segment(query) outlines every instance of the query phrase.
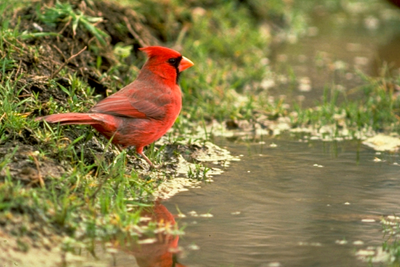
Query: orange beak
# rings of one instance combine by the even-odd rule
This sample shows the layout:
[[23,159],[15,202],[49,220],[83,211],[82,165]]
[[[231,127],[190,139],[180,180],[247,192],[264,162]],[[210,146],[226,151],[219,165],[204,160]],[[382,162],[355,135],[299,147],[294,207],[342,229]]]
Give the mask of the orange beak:
[[178,68],[179,70],[179,72],[181,72],[186,69],[191,67],[195,64],[192,61],[187,58],[183,56],[182,55],[182,59]]

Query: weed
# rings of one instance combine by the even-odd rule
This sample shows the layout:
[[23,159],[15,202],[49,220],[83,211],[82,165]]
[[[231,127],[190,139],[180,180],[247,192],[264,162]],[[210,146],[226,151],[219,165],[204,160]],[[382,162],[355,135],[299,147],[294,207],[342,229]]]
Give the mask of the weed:
[[300,126],[311,125],[317,129],[325,125],[334,125],[335,128],[340,129],[347,128],[352,135],[361,130],[370,128],[377,132],[386,131],[398,131],[400,127],[397,114],[400,112],[400,100],[395,94],[395,87],[397,82],[395,77],[384,76],[376,78],[368,77],[361,73],[359,75],[366,80],[365,85],[358,87],[356,90],[364,96],[358,100],[354,101],[347,100],[346,95],[344,95],[344,101],[338,102],[339,91],[335,91],[329,96],[330,91],[329,87],[325,89],[322,103],[318,104],[316,108],[302,109],[297,106],[295,116],[291,118],[295,126]]
[[43,14],[37,5],[37,15],[40,20],[45,23],[51,26],[55,27],[58,23],[62,22],[67,25],[71,25],[73,34],[74,37],[77,32],[78,27],[81,26],[95,36],[99,42],[103,45],[107,45],[106,39],[110,37],[107,33],[96,27],[96,24],[100,23],[104,20],[100,17],[91,17],[86,15],[80,10],[74,11],[70,3],[61,3],[57,1],[54,7],[46,7]]
[[195,163],[194,168],[189,167],[189,169],[187,175],[189,179],[207,180],[207,174],[210,170],[211,169],[200,164],[196,164]]
[[393,215],[386,218],[382,218],[381,223],[383,229],[384,237],[384,241],[382,245],[382,249],[388,256],[386,257],[388,266],[399,266],[400,262],[400,242],[398,238],[399,230],[400,230],[399,217]]

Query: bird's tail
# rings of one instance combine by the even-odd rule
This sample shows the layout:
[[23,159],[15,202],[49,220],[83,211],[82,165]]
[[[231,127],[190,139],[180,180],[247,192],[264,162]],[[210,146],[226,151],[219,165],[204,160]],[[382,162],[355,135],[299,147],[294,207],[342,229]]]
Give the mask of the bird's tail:
[[49,123],[59,123],[62,125],[81,124],[85,124],[90,125],[97,124],[100,122],[94,118],[93,119],[93,114],[89,113],[65,113],[63,114],[55,114],[42,117],[39,117],[35,119],[37,121],[44,120]]

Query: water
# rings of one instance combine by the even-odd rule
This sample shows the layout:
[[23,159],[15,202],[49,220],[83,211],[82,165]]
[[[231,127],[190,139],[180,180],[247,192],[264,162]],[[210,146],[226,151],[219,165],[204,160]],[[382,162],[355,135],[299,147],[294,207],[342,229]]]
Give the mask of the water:
[[315,12],[310,18],[309,36],[300,39],[293,43],[287,42],[279,43],[273,47],[270,59],[272,68],[278,74],[277,85],[269,90],[271,95],[277,97],[284,96],[288,102],[300,103],[305,107],[314,106],[316,101],[321,101],[325,88],[336,89],[350,99],[355,99],[359,96],[357,87],[365,83],[358,73],[362,73],[372,76],[380,76],[384,68],[390,72],[400,74],[400,10],[389,5],[377,7],[374,13],[368,13],[364,11],[349,13],[337,13],[328,15],[327,11]]
[[[240,162],[234,164],[221,176],[215,178],[215,182],[187,192],[182,193],[163,203],[170,212],[177,214],[177,208],[188,217],[177,220],[180,225],[187,225],[184,236],[179,239],[179,246],[184,247],[184,253],[178,261],[186,266],[273,266],[278,263],[282,266],[368,266],[356,258],[355,253],[358,249],[364,249],[370,246],[381,246],[383,239],[380,217],[399,212],[400,202],[398,195],[400,184],[398,180],[399,166],[394,164],[398,159],[397,155],[384,154],[378,155],[358,142],[326,143],[319,141],[304,143],[293,140],[268,139],[265,143],[235,144],[220,139],[217,143],[224,145],[235,154],[243,155]],[[196,217],[189,215],[191,211],[201,214],[212,213],[212,218]],[[200,250],[191,250],[194,243]],[[363,219],[376,220],[373,222],[362,222]],[[384,160],[379,162],[373,161],[377,157]],[[337,244],[346,240],[348,244]]]

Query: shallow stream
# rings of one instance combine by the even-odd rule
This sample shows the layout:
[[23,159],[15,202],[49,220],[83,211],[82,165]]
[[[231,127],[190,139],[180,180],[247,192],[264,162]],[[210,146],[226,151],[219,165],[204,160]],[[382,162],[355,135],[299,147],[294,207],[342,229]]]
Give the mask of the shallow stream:
[[[325,143],[321,141],[300,142],[296,140],[271,138],[261,142],[235,143],[220,139],[215,143],[225,146],[234,154],[241,155],[241,161],[232,165],[222,176],[216,177],[214,183],[206,184],[201,188],[182,193],[163,203],[172,213],[177,214],[177,208],[188,217],[177,220],[180,225],[187,225],[184,236],[180,237],[179,244],[184,249],[184,253],[178,261],[187,266],[368,266],[355,255],[357,251],[366,249],[370,246],[381,246],[383,239],[382,228],[380,221],[382,216],[392,215],[400,211],[400,182],[398,178],[400,170],[398,154],[377,153],[356,141]],[[201,217],[211,213],[213,217]]]

